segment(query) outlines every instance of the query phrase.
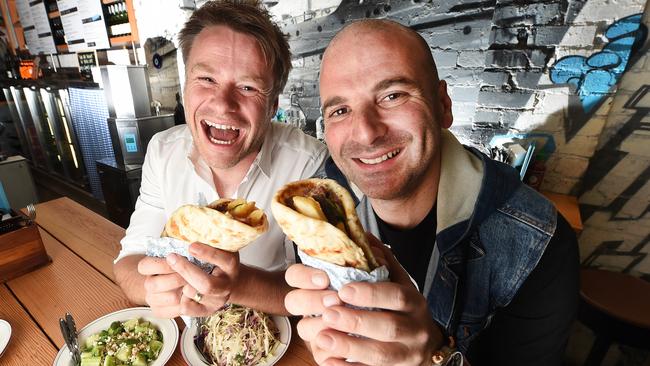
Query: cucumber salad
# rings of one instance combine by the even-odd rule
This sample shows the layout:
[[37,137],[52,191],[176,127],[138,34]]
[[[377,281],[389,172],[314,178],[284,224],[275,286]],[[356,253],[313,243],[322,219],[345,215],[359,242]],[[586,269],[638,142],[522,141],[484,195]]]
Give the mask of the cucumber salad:
[[115,366],[119,365],[140,366],[147,366],[157,358],[163,346],[163,340],[162,333],[149,322],[138,319],[130,319],[124,322],[118,321],[111,323],[110,327],[87,338],[82,346],[81,361],[81,366]]

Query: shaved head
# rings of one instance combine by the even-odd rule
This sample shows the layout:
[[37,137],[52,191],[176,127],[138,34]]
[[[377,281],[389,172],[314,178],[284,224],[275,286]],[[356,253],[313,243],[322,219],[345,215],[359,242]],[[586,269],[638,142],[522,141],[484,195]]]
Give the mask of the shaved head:
[[431,72],[434,82],[438,82],[438,77],[437,68],[428,44],[420,34],[408,27],[394,21],[382,19],[365,19],[350,23],[343,28],[330,42],[323,56],[323,62],[324,64],[329,54],[337,50],[337,47],[347,47],[347,42],[352,39],[357,39],[367,35],[377,36],[382,35],[391,38],[399,38],[417,47],[413,51]]

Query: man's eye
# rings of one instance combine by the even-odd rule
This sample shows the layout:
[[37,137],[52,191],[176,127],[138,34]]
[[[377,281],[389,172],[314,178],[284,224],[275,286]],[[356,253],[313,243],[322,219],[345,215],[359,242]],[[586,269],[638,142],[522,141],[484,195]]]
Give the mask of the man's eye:
[[388,94],[385,98],[384,96],[384,100],[389,101],[393,101],[398,99],[404,95],[401,93],[390,93],[392,94]]
[[254,91],[257,89],[251,86],[243,86],[240,88],[244,91]]
[[348,111],[348,109],[346,108],[339,108],[333,111],[329,114],[329,117],[334,117],[341,116],[347,113]]
[[197,78],[202,81],[205,81],[211,83],[215,81],[210,77],[207,77],[204,76]]

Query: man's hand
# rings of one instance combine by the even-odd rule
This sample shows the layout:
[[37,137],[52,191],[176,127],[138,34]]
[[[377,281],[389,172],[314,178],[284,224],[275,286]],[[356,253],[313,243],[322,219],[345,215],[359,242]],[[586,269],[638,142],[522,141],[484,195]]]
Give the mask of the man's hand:
[[[389,249],[380,244],[380,248],[389,267],[392,282],[374,283],[351,283],[346,285],[338,292],[327,290],[329,280],[324,272],[301,265],[293,265],[287,270],[286,279],[290,286],[299,288],[286,295],[285,305],[291,314],[304,316],[323,314],[318,317],[305,317],[298,324],[298,333],[305,341],[309,342],[316,361],[322,365],[366,364],[371,365],[430,365],[433,352],[442,346],[442,333],[432,319],[427,307],[426,301],[413,285],[409,277],[393,256]],[[352,309],[343,305],[343,302],[352,305],[377,309],[377,311]],[[363,337],[349,336],[349,332]],[[376,247],[377,242],[374,238],[371,242]]]
[[180,308],[183,287],[187,285],[185,279],[178,274],[175,270],[170,267],[164,258],[144,257],[138,263],[137,268],[139,273],[144,276],[144,286],[145,294],[144,299],[151,308],[155,316],[165,318],[172,318],[181,315],[181,306]]
[[186,258],[172,253],[166,258],[170,268],[178,274],[185,283],[179,294],[179,304],[180,314],[196,317],[207,316],[219,309],[228,301],[239,276],[239,254],[228,252],[200,243],[192,243],[189,248],[190,254],[198,259],[216,265],[211,274],[205,272],[197,266],[191,263]]

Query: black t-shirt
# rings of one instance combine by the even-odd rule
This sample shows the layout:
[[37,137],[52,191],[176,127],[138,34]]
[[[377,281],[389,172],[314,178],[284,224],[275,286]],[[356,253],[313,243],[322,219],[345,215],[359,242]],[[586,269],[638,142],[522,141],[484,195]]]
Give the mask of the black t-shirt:
[[397,229],[386,223],[375,213],[379,231],[383,242],[391,246],[392,252],[400,263],[416,282],[421,292],[423,291],[426,274],[435,243],[435,236],[437,223],[436,208],[435,204],[425,218],[415,227],[411,229],[403,230]]
[[[508,306],[496,310],[487,326],[471,344],[466,356],[472,366],[491,365],[503,365],[550,366],[562,364],[566,345],[577,309],[579,298],[579,260],[577,240],[571,227],[562,216],[558,214],[557,228],[538,264],[526,279]],[[396,257],[422,289],[428,266],[435,242],[436,221],[436,210],[434,206],[425,219],[412,230],[395,230],[376,216],[380,233],[383,241],[391,246]]]

